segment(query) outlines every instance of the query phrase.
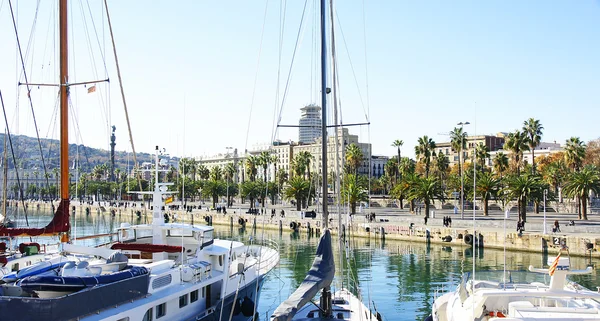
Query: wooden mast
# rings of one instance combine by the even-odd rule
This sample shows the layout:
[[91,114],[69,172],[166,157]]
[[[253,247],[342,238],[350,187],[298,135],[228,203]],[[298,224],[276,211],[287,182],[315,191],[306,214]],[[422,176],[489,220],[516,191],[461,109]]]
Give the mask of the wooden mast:
[[60,80],[59,78],[60,89],[60,171],[61,175],[60,184],[61,205],[68,206],[62,209],[68,211],[69,198],[69,153],[68,149],[69,145],[68,136],[68,94],[69,90],[68,85],[68,30],[67,26],[68,22],[67,8],[68,0],[59,0],[59,15],[60,65]]

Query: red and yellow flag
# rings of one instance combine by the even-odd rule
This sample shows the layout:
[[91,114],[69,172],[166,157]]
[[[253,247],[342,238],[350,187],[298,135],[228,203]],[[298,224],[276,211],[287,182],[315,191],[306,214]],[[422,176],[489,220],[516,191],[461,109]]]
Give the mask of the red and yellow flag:
[[165,204],[169,204],[173,202],[173,196],[170,197],[165,200]]
[[560,250],[556,258],[551,265],[549,269],[549,275],[552,276],[553,276],[557,268],[560,257],[561,255],[561,253]]

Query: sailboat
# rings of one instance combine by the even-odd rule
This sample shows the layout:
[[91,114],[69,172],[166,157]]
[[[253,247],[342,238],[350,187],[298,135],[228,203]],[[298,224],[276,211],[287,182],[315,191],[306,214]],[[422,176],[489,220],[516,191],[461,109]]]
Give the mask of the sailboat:
[[[320,5],[321,29],[321,73],[322,135],[321,139],[322,153],[321,163],[322,169],[322,218],[323,234],[320,239],[315,258],[312,266],[304,280],[290,297],[279,305],[271,316],[271,321],[308,320],[326,320],[330,319],[347,320],[381,320],[381,317],[372,313],[357,296],[343,286],[333,294],[330,287],[335,275],[335,265],[330,232],[328,228],[329,216],[327,197],[328,193],[328,168],[327,163],[328,153],[326,96],[328,92],[326,68],[327,60],[326,35],[326,0],[321,0]],[[312,300],[321,291],[320,304],[314,304]],[[338,230],[338,237],[341,237],[341,230]],[[341,221],[341,215],[337,216]],[[339,264],[343,264],[341,258]]]
[[[215,239],[213,226],[165,223],[164,218],[165,199],[173,193],[168,190],[169,182],[162,182],[160,173],[164,172],[157,145],[154,162],[154,190],[141,193],[152,195],[152,224],[134,225],[123,223],[117,230],[117,239],[99,247],[87,247],[69,243],[67,238],[63,237],[57,252],[48,257],[39,253],[44,259],[25,268],[10,262],[11,275],[3,275],[0,289],[0,320],[119,320],[212,320],[219,319],[247,321],[258,317],[256,309],[264,278],[279,263],[279,251],[271,244],[245,244],[241,242]],[[67,0],[59,0],[61,71],[61,202],[51,222],[43,228],[0,228],[0,236],[34,236],[66,233],[70,230],[69,219],[67,101],[68,90],[67,61]],[[24,255],[21,259],[30,261],[34,256]]]

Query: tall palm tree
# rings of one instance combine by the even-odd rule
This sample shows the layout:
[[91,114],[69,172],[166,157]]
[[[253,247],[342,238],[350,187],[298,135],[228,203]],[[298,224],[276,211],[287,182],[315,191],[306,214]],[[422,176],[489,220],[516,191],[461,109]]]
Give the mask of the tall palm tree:
[[490,172],[485,172],[477,176],[476,193],[483,201],[483,215],[488,217],[488,202],[491,197],[495,197],[498,193],[500,185],[500,179],[494,176]]
[[398,162],[396,158],[393,157],[387,161],[384,167],[384,171],[386,176],[390,179],[391,183],[395,185],[398,180],[399,176],[399,167]]
[[257,172],[257,167],[259,163],[258,157],[253,155],[249,155],[246,160],[245,162],[246,170],[246,174],[250,177],[250,181],[254,182],[256,178]]
[[[395,139],[391,146],[396,147],[397,149],[397,160],[398,160],[397,164],[398,166],[400,165],[401,155],[401,148],[403,145],[403,140]],[[401,175],[399,169],[397,172],[396,170],[396,175]],[[395,179],[394,181],[396,181]]]
[[358,175],[358,170],[363,161],[364,157],[362,150],[355,144],[353,143],[346,148],[346,163],[349,168],[350,172],[354,174],[355,176]]
[[578,205],[581,209],[579,212],[579,219],[588,220],[587,213],[587,201],[589,197],[590,191],[592,191],[597,194],[600,193],[600,174],[597,167],[590,164],[579,171],[572,173],[568,178],[563,190],[568,197],[578,197]]
[[479,143],[476,147],[475,154],[476,158],[478,161],[481,168],[482,172],[484,172],[486,167],[485,164],[485,160],[489,158],[490,156],[489,150],[487,146],[483,143]]
[[[192,172],[192,174],[195,178],[196,173],[198,175],[200,179],[205,180],[209,179],[210,171],[204,164],[198,164],[193,168],[195,168],[195,172]],[[193,179],[194,181],[196,180],[194,179]]]
[[508,169],[509,161],[507,155],[501,152],[498,152],[495,157],[493,161],[493,164],[495,172],[500,175],[500,179],[504,178],[503,177],[503,173]]
[[568,165],[575,171],[579,171],[582,165],[585,154],[586,144],[578,137],[571,137],[566,141],[565,152],[565,160]]
[[535,163],[535,153],[534,151],[537,146],[539,146],[543,132],[541,131],[545,128],[541,125],[540,121],[533,118],[529,118],[528,120],[524,122],[522,130],[523,130],[527,137],[526,141],[531,151],[532,157],[532,174],[534,174],[536,170]]
[[436,145],[432,139],[427,136],[423,136],[418,139],[418,144],[415,148],[415,153],[419,161],[423,162],[425,166],[425,176],[428,177],[429,173],[431,158],[434,154],[434,152]]
[[463,151],[466,147],[467,139],[467,132],[464,131],[462,127],[460,128],[456,127],[450,132],[451,146],[453,151],[459,154],[458,163],[458,173],[460,177],[462,174],[462,168],[461,164],[463,157]]
[[368,187],[368,182],[365,176],[352,174],[344,175],[344,179],[341,196],[344,203],[349,202],[351,214],[355,214],[357,204],[363,201],[368,201],[368,195],[367,191]]
[[436,172],[442,186],[444,186],[444,182],[447,176],[448,169],[449,167],[449,161],[447,157],[441,152],[439,152],[434,158],[434,166],[435,172]]
[[308,180],[310,181],[311,177],[310,170],[310,166],[311,162],[314,158],[310,152],[306,151],[301,151],[294,156],[293,163],[294,167],[294,171],[296,175],[302,175],[306,180],[307,170],[308,172]]
[[520,169],[522,158],[523,152],[529,149],[527,142],[527,137],[525,133],[517,130],[513,132],[508,134],[504,145],[505,149],[511,151],[514,161],[515,169],[517,175],[520,175]]
[[296,210],[301,210],[301,205],[305,199],[309,198],[310,188],[310,184],[308,180],[306,180],[302,177],[296,176],[289,181],[287,186],[284,190],[284,197],[287,199],[294,199],[296,202]]

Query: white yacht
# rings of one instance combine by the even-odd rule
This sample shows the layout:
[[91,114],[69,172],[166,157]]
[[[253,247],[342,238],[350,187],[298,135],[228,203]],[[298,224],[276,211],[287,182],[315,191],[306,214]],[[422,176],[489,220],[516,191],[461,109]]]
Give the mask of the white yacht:
[[[62,243],[60,247],[61,257],[44,265],[32,265],[36,270],[18,271],[26,274],[16,278],[14,283],[1,285],[4,295],[0,296],[0,311],[12,311],[0,314],[0,320],[113,320],[117,321],[152,320],[250,320],[255,318],[260,291],[265,277],[279,262],[279,251],[272,246],[257,244],[246,245],[241,242],[213,239],[214,227],[164,223],[164,199],[169,193],[165,187],[171,183],[161,183],[157,180],[153,193],[153,222],[149,225],[136,225],[122,224],[118,229],[117,241],[95,248]],[[160,165],[155,167],[157,178]],[[160,164],[157,151],[156,164]]]
[[567,275],[587,274],[592,272],[592,268],[588,267],[584,270],[569,270],[569,258],[560,257],[549,259],[550,269],[541,269],[530,266],[528,271],[511,272],[495,271],[491,272],[483,271],[477,271],[475,280],[472,273],[465,273],[457,289],[453,292],[445,294],[435,299],[432,309],[432,314],[427,320],[444,321],[475,320],[488,321],[500,321],[569,320],[600,320],[600,293],[583,288],[578,284],[567,280]]

